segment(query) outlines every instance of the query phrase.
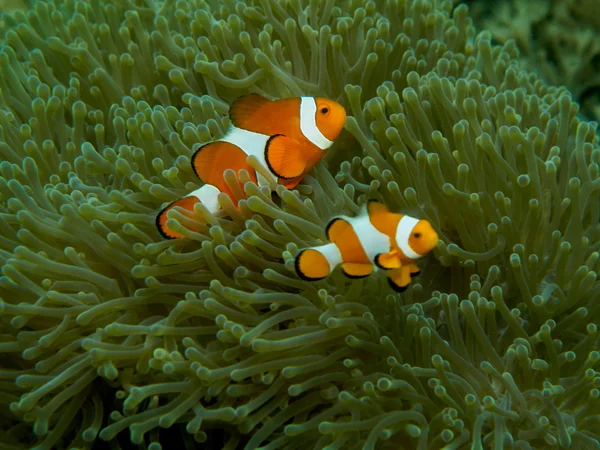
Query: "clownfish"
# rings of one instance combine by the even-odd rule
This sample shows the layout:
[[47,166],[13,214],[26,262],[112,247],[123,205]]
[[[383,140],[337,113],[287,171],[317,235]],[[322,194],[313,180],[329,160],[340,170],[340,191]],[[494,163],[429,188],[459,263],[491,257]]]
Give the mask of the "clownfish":
[[[201,146],[191,158],[192,168],[204,185],[187,196],[173,202],[160,211],[156,219],[157,228],[165,238],[183,238],[182,234],[169,229],[166,225],[168,211],[176,205],[193,212],[195,203],[201,202],[213,215],[221,208],[216,197],[222,192],[230,196],[235,203],[234,196],[222,175],[228,169],[234,170],[236,174],[243,169],[247,170],[251,180],[261,186],[279,183],[290,189],[294,188],[301,180],[319,161],[343,129],[346,119],[346,111],[339,103],[325,98],[315,97],[302,97],[288,98],[272,101],[258,94],[249,94],[239,98],[230,105],[229,116],[232,125],[225,136],[220,139]],[[247,162],[247,156],[255,155],[271,179],[256,171]]]
[[420,270],[415,261],[433,250],[437,245],[439,237],[429,221],[408,216],[403,214],[390,212],[384,204],[371,199],[367,204],[366,211],[353,218],[343,216],[332,219],[326,227],[326,234],[330,243],[300,251],[295,260],[295,268],[299,277],[310,282],[326,278],[340,264],[343,273],[350,278],[361,278],[370,275],[377,267],[385,271],[390,285],[396,292],[403,292],[411,282],[411,278],[419,274]]

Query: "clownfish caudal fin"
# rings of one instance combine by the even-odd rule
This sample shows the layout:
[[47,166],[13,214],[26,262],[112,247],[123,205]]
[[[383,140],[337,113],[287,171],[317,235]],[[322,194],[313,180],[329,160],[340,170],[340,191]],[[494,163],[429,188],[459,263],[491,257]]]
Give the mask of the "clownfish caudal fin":
[[265,146],[265,160],[271,171],[279,178],[288,179],[300,176],[306,168],[306,159],[303,154],[301,145],[296,141],[284,135],[278,134],[270,137]]
[[341,266],[343,274],[348,277],[354,279],[362,278],[366,277],[372,273],[374,269],[373,264],[355,263],[343,263]]
[[247,122],[252,119],[253,115],[263,106],[271,102],[272,101],[258,94],[253,93],[253,94],[244,95],[235,100],[230,106],[229,113],[230,120],[233,125],[239,128],[247,128]]
[[377,254],[374,260],[375,264],[380,268],[384,270],[399,269],[401,266],[401,261],[397,251],[393,251],[388,253],[383,253]]
[[[302,250],[297,256],[295,262],[295,268],[299,277],[307,281],[316,281],[327,277],[335,266],[339,255],[339,251],[335,252],[338,247],[333,244],[329,244],[324,246]],[[334,245],[335,249],[330,246]]]
[[199,199],[193,196],[187,196],[171,203],[161,210],[156,217],[156,223],[158,230],[162,236],[168,239],[184,238],[185,236],[182,234],[169,229],[166,224],[167,220],[167,212],[176,206],[178,206],[188,211],[193,212],[194,208],[194,205],[200,201]]
[[183,234],[169,229],[166,224],[167,220],[167,212],[176,206],[180,207],[189,212],[194,212],[194,207],[197,203],[201,202],[208,210],[212,214],[216,213],[221,208],[218,199],[219,189],[214,186],[207,184],[194,191],[187,196],[173,202],[168,205],[159,212],[156,218],[156,225],[160,234],[164,237],[169,239],[184,238]]
[[410,274],[408,267],[403,267],[401,268],[392,270],[388,272],[388,282],[394,291],[399,292],[404,292],[408,287],[411,281]]

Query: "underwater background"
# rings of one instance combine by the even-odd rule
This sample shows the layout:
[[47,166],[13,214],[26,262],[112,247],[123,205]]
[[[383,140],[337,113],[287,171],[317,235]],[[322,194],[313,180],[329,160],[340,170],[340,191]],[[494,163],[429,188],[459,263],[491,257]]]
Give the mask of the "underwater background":
[[[583,449],[600,448],[600,280],[600,148],[597,133],[600,36],[595,0],[533,1],[367,0],[99,0],[0,1],[0,264],[0,449],[196,448],[253,449]],[[153,223],[160,206],[200,187],[190,165],[193,146],[223,136],[229,124],[228,106],[236,97],[253,92],[272,98],[307,95],[338,100],[348,111],[346,129],[324,159],[294,191],[279,187],[274,195],[250,182],[240,194],[240,212],[224,200],[230,218],[215,218],[200,207],[194,215],[177,217],[188,239],[165,241]],[[325,242],[325,226],[334,215],[355,215],[371,197],[385,202],[393,211],[410,211],[431,221],[440,234],[440,244],[422,263],[422,273],[405,293],[396,294],[381,275],[351,281],[338,272],[321,282],[302,281],[294,273],[294,257],[300,249]]]

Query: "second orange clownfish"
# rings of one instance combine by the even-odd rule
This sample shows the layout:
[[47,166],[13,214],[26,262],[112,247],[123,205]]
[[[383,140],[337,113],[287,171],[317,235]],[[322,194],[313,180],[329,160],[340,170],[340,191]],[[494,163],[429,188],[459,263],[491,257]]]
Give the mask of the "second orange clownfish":
[[437,246],[439,237],[428,220],[414,218],[403,214],[390,212],[385,205],[372,199],[367,205],[366,211],[353,218],[347,217],[336,217],[326,227],[327,238],[331,243],[302,250],[296,257],[295,266],[297,274],[304,280],[313,281],[325,278],[339,265],[345,275],[351,278],[361,278],[370,275],[377,267],[385,271],[390,285],[396,292],[403,292],[411,282],[411,278],[419,274],[420,270],[415,261],[430,252]]
[[[244,168],[258,186],[269,185],[273,182],[279,183],[290,189],[294,188],[301,180],[320,160],[344,127],[346,116],[344,108],[336,102],[325,98],[313,97],[303,97],[289,98],[273,101],[257,94],[251,94],[239,98],[231,104],[229,114],[232,126],[225,136],[198,149],[191,159],[193,169],[204,185],[187,196],[169,204],[157,215],[156,222],[159,231],[165,238],[183,238],[182,234],[168,228],[166,224],[168,211],[176,205],[193,212],[195,203],[202,202],[212,214],[221,209],[216,196],[222,192],[228,194],[233,200],[234,196],[223,177],[225,170],[232,169],[237,173]],[[270,176],[270,180],[253,169],[246,160],[251,154],[255,156]]]

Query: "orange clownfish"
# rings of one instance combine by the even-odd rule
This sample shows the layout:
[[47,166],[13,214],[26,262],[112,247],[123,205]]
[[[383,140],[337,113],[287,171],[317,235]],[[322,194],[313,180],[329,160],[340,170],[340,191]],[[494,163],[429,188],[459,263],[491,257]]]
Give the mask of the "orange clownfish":
[[[335,101],[317,97],[296,97],[272,101],[258,94],[250,94],[239,98],[230,105],[229,115],[232,125],[227,134],[222,138],[202,146],[192,156],[192,168],[204,185],[187,196],[171,203],[158,214],[156,222],[159,231],[165,238],[183,238],[182,234],[168,229],[166,225],[168,211],[176,205],[193,212],[195,203],[202,202],[212,214],[221,209],[216,196],[221,192],[228,194],[234,200],[234,196],[223,178],[223,173],[230,168],[237,173],[242,169],[247,170],[251,180],[261,186],[279,183],[290,189],[294,188],[309,171],[315,166],[343,129],[346,118],[345,109]],[[247,162],[247,156],[255,155],[271,179],[255,171]]]
[[351,278],[361,278],[370,275],[377,267],[385,271],[390,285],[396,292],[402,292],[407,289],[412,277],[419,274],[420,270],[415,261],[430,252],[436,247],[439,237],[428,220],[418,219],[403,214],[390,212],[384,204],[370,199],[365,212],[353,218],[345,217],[337,217],[330,221],[326,229],[326,236],[331,243],[302,250],[297,256],[295,262],[296,271],[300,278],[310,281],[326,278],[340,263],[343,274]]

